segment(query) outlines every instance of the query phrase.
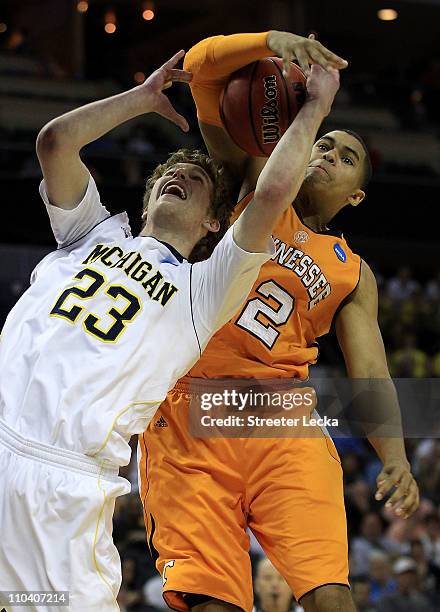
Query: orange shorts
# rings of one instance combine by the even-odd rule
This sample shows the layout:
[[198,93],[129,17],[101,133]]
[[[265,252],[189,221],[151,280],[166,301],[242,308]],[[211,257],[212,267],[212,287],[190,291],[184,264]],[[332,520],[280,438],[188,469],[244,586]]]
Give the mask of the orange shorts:
[[236,605],[247,612],[251,612],[253,604],[252,580],[247,527],[252,530],[270,560],[287,581],[297,600],[310,591],[325,584],[334,583],[348,585],[348,550],[341,464],[332,440],[326,437],[284,439],[233,439],[215,438],[195,439],[188,431],[189,393],[184,383],[178,383],[160,407],[146,432],[140,436],[140,491],[143,504],[150,551],[163,578],[165,599],[172,610],[189,611],[183,593],[205,595]]

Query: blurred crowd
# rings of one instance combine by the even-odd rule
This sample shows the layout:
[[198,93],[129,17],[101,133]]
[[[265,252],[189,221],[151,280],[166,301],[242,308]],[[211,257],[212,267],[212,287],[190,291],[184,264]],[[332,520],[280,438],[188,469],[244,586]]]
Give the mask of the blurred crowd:
[[386,280],[376,272],[379,290],[379,321],[388,355],[388,360],[391,374],[395,378],[423,378],[440,376],[440,273],[423,283],[414,278],[409,267],[403,266],[390,278]]
[[420,58],[416,61],[412,61],[407,57],[403,57],[401,62],[386,70],[376,66],[371,73],[363,73],[348,79],[348,89],[351,99],[355,103],[374,106],[385,105],[393,114],[398,121],[399,125],[402,130],[430,131],[434,128],[436,135],[440,137],[440,128],[438,108],[440,97],[440,57],[435,52],[428,57]]

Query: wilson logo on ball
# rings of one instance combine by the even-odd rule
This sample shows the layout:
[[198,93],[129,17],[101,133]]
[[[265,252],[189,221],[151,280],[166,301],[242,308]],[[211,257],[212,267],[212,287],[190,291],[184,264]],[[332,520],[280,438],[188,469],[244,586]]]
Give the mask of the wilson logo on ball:
[[289,126],[295,118],[305,99],[306,93],[306,77],[299,67],[292,63],[288,75],[283,77],[283,61],[276,57],[263,59],[243,67],[231,75],[221,94],[219,110],[223,126],[235,144],[252,156],[269,156]]
[[261,110],[260,115],[262,119],[262,136],[263,144],[272,143],[276,143],[280,138],[279,116],[277,87],[277,80],[275,75],[270,75],[263,78],[265,100],[265,104]]

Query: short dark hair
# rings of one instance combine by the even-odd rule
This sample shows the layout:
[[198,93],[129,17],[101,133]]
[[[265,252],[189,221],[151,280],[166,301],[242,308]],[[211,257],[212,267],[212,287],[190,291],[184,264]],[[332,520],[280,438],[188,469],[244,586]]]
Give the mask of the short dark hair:
[[365,189],[368,185],[372,177],[373,172],[372,167],[371,157],[367,146],[365,142],[361,136],[357,133],[349,129],[340,129],[340,131],[344,132],[354,137],[361,144],[365,154],[363,165],[363,171],[361,183],[361,189]]
[[147,180],[143,199],[142,222],[144,227],[147,218],[149,198],[154,185],[169,169],[179,163],[188,163],[197,165],[203,169],[211,179],[214,191],[210,211],[220,223],[220,228],[218,232],[210,232],[196,244],[188,258],[190,262],[200,261],[209,257],[217,244],[223,237],[230,225],[230,216],[235,205],[231,191],[231,182],[222,166],[200,150],[180,149],[170,155],[164,163],[157,166]]

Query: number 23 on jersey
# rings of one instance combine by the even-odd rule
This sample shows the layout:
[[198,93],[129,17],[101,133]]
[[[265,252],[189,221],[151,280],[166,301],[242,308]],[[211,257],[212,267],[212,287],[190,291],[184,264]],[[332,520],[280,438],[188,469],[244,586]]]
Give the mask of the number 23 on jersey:
[[[72,324],[76,324],[82,318],[82,325],[86,332],[104,342],[113,342],[117,341],[126,328],[127,324],[133,321],[142,308],[140,299],[121,285],[112,284],[104,288],[106,281],[105,277],[99,272],[91,268],[85,268],[73,277],[79,282],[63,291],[50,312],[50,315],[60,317]],[[106,313],[111,319],[110,325],[103,329],[101,318],[87,309],[87,300],[97,295],[100,292],[104,292],[109,298],[109,303],[116,302],[122,302],[120,310],[113,306]],[[82,317],[85,310],[86,316]]]

